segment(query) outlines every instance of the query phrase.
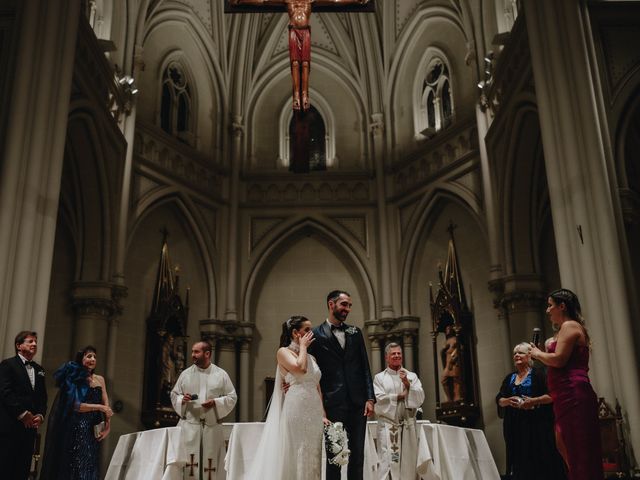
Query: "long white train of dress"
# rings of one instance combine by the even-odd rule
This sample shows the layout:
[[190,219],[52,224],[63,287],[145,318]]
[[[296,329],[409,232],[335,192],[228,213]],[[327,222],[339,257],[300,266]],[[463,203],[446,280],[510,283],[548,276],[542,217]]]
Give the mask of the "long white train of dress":
[[308,370],[304,375],[287,373],[284,380],[291,385],[285,396],[282,392],[281,386],[282,378],[280,367],[276,368],[276,376],[273,395],[264,430],[247,479],[282,480],[321,480],[322,463],[323,407],[317,388],[322,374],[313,356],[309,355]]

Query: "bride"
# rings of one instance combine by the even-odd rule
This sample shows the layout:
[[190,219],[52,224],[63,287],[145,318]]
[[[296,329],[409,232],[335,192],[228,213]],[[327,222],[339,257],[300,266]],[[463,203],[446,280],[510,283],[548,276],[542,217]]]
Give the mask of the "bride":
[[[292,316],[282,325],[282,334],[277,355],[277,364],[273,395],[263,433],[248,478],[254,479],[261,478],[268,480],[320,480],[321,475],[323,423],[329,423],[325,416],[319,384],[321,373],[314,357],[307,353],[308,346],[314,341],[310,321],[303,316]],[[285,395],[282,390],[283,379],[289,386]]]

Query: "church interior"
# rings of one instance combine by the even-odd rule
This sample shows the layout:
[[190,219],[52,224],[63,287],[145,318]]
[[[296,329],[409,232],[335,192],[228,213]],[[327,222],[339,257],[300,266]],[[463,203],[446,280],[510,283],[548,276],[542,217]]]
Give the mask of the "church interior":
[[232,13],[224,0],[3,0],[0,9],[0,328],[3,359],[14,354],[13,336],[25,328],[38,332],[38,360],[47,372],[50,403],[56,392],[50,373],[88,343],[97,347],[97,371],[105,376],[115,414],[103,450],[105,467],[120,435],[151,427],[144,419],[146,379],[159,364],[148,354],[150,323],[158,292],[170,284],[183,312],[182,363],[190,361],[187,344],[204,337],[214,344],[213,362],[228,372],[238,392],[238,403],[227,422],[261,421],[266,407],[282,323],[291,315],[306,315],[315,326],[327,318],[326,293],[337,288],[350,292],[354,305],[347,322],[364,330],[372,373],[384,369],[383,349],[390,340],[403,344],[406,368],[418,374],[426,391],[422,419],[443,421],[439,357],[445,337],[434,315],[434,296],[454,275],[468,321],[475,417],[471,426],[483,429],[499,470],[504,471],[505,447],[494,398],[505,375],[513,370],[512,349],[539,327],[545,339],[554,335],[545,313],[547,293],[562,286],[578,293],[592,341],[590,376],[597,394],[611,406],[621,405],[620,433],[631,469],[640,455],[640,295],[640,49],[640,2],[588,0],[375,0],[373,12],[324,11],[312,13],[308,157],[298,158],[285,12]]

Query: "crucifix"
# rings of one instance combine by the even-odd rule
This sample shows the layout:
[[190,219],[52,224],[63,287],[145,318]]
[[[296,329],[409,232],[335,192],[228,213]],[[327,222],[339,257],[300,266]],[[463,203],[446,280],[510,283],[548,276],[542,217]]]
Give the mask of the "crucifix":
[[208,480],[213,480],[211,479],[212,475],[212,471],[214,473],[216,472],[216,468],[214,467],[212,467],[212,459],[210,458],[208,458],[208,468],[206,467],[204,467],[203,472],[208,475]]
[[310,17],[312,10],[318,12],[375,12],[374,0],[226,0],[225,13],[250,13],[287,12],[289,18],[288,31],[288,41],[291,73],[293,90],[294,132],[291,138],[292,152],[289,168],[293,173],[305,173],[310,171],[309,158],[310,130],[311,118],[304,114],[309,111],[311,105],[309,97],[309,78],[311,55],[311,46]]
[[196,462],[194,460],[195,455],[194,454],[190,454],[191,460],[190,458],[190,463],[186,463],[185,467],[190,469],[189,476],[189,477],[193,477],[194,475],[194,467],[197,468],[199,464]]
[[231,13],[284,11],[285,7],[289,17],[289,52],[293,91],[293,110],[298,111],[307,111],[310,107],[308,88],[311,56],[310,17],[312,11],[355,12],[372,12],[374,7],[373,0],[228,0],[226,11]]

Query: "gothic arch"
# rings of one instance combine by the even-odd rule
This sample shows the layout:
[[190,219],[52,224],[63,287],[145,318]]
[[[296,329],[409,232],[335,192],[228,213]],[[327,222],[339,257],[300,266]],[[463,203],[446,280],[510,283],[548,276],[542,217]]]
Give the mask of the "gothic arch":
[[487,238],[487,234],[481,207],[477,200],[464,197],[462,192],[455,186],[449,184],[441,186],[427,193],[420,201],[415,209],[415,213],[406,229],[412,234],[402,241],[404,254],[401,260],[401,301],[402,315],[411,315],[411,282],[414,276],[415,259],[420,247],[421,241],[429,231],[431,221],[438,216],[439,212],[445,204],[451,202],[460,205],[474,219],[479,231]]
[[[185,6],[174,3],[170,8],[161,5],[146,22],[142,43],[145,48],[152,37],[165,27],[169,29],[175,26],[183,27],[187,34],[181,50],[185,54],[180,57],[184,66],[192,77],[194,90],[198,92],[199,101],[192,103],[198,107],[197,115],[200,119],[199,129],[204,128],[203,119],[212,118],[212,131],[214,142],[213,146],[220,146],[224,136],[224,130],[221,126],[225,123],[227,104],[225,93],[227,86],[226,76],[220,59],[217,54],[218,48],[202,23],[194,19],[194,14]],[[152,70],[151,78],[145,78],[145,83],[152,93],[161,81],[162,67],[166,66],[168,58],[176,55],[178,48],[165,46],[164,50],[153,56],[153,61],[158,63],[158,68]],[[214,110],[213,115],[202,110],[207,102],[206,94],[210,95]],[[190,56],[186,54],[186,47],[193,48],[194,53]],[[201,63],[200,69],[194,69],[190,66]],[[152,95],[150,99],[155,104],[156,95]],[[203,137],[196,131],[196,136]],[[197,58],[192,57],[197,54]]]
[[253,321],[252,311],[264,277],[287,248],[303,236],[311,234],[316,234],[331,247],[337,256],[347,262],[350,271],[354,272],[352,277],[359,289],[366,309],[363,316],[366,320],[376,317],[376,304],[371,275],[357,252],[332,228],[316,219],[304,218],[287,222],[274,232],[272,240],[268,242],[268,246],[258,254],[251,268],[244,291],[244,296],[242,300],[244,321]]
[[[280,61],[273,63],[256,81],[246,100],[246,124],[249,128],[246,137],[247,161],[252,163],[258,160],[270,160],[262,158],[256,159],[256,138],[267,126],[258,123],[263,102],[271,97],[274,91],[279,91],[281,85],[287,85],[285,105],[291,106],[289,62],[288,57],[282,57]],[[314,58],[312,69],[316,76],[320,72],[333,80],[346,98],[353,103],[355,110],[354,116],[361,129],[358,135],[360,157],[365,158],[368,147],[366,129],[368,124],[367,115],[366,99],[352,75],[337,64],[332,64],[319,56]],[[328,112],[333,112],[335,108],[326,97],[326,91],[311,89],[311,103],[323,107],[323,102]],[[273,135],[278,136],[278,122],[282,117],[276,114],[272,115],[274,125],[270,127]],[[333,118],[337,120],[335,128],[339,128],[340,116],[332,113]],[[335,156],[340,157],[341,153],[336,147]],[[274,148],[278,148],[279,142]]]
[[[198,135],[198,107],[199,103],[198,96],[199,91],[197,82],[194,76],[190,60],[181,50],[173,50],[166,53],[164,57],[160,59],[156,73],[155,78],[162,84],[164,80],[164,73],[171,63],[177,63],[182,67],[184,75],[188,78],[186,82],[190,87],[189,93],[190,103],[190,122],[191,126],[188,132],[193,136],[194,142],[188,142],[195,147],[195,139]],[[156,96],[156,110],[157,112],[156,125],[161,125],[160,117],[162,106],[162,85]]]
[[537,107],[527,102],[516,107],[509,123],[510,127],[504,137],[510,139],[506,152],[504,173],[499,189],[502,193],[501,220],[504,249],[504,273],[508,275],[516,273],[540,273],[540,261],[537,243],[545,220],[543,215],[551,213],[547,206],[548,196]]
[[[326,158],[326,164],[328,168],[335,165],[335,119],[330,105],[320,93],[312,88],[310,88],[309,93],[312,100],[311,105],[317,109],[324,121],[326,142],[325,146]],[[290,163],[289,152],[290,145],[289,132],[289,126],[293,116],[293,112],[290,99],[286,100],[281,108],[281,112],[279,118],[279,137],[280,141],[279,156],[279,161],[282,162],[282,167],[288,167]]]
[[193,242],[203,260],[203,267],[208,284],[209,300],[208,309],[210,318],[216,314],[217,285],[216,280],[216,274],[214,265],[215,251],[213,246],[209,247],[213,243],[207,240],[207,229],[197,209],[189,197],[176,187],[163,187],[155,190],[139,201],[135,207],[130,228],[128,232],[126,250],[128,252],[137,229],[144,219],[153,211],[171,205],[177,208],[186,224],[186,229],[191,232]]
[[90,280],[111,281],[113,263],[112,250],[115,240],[118,209],[117,199],[119,194],[125,147],[124,142],[118,131],[105,126],[101,117],[104,113],[98,113],[90,103],[84,100],[75,100],[70,106],[60,199],[61,209],[61,219],[66,222],[75,244],[76,261],[74,277],[77,280]]

